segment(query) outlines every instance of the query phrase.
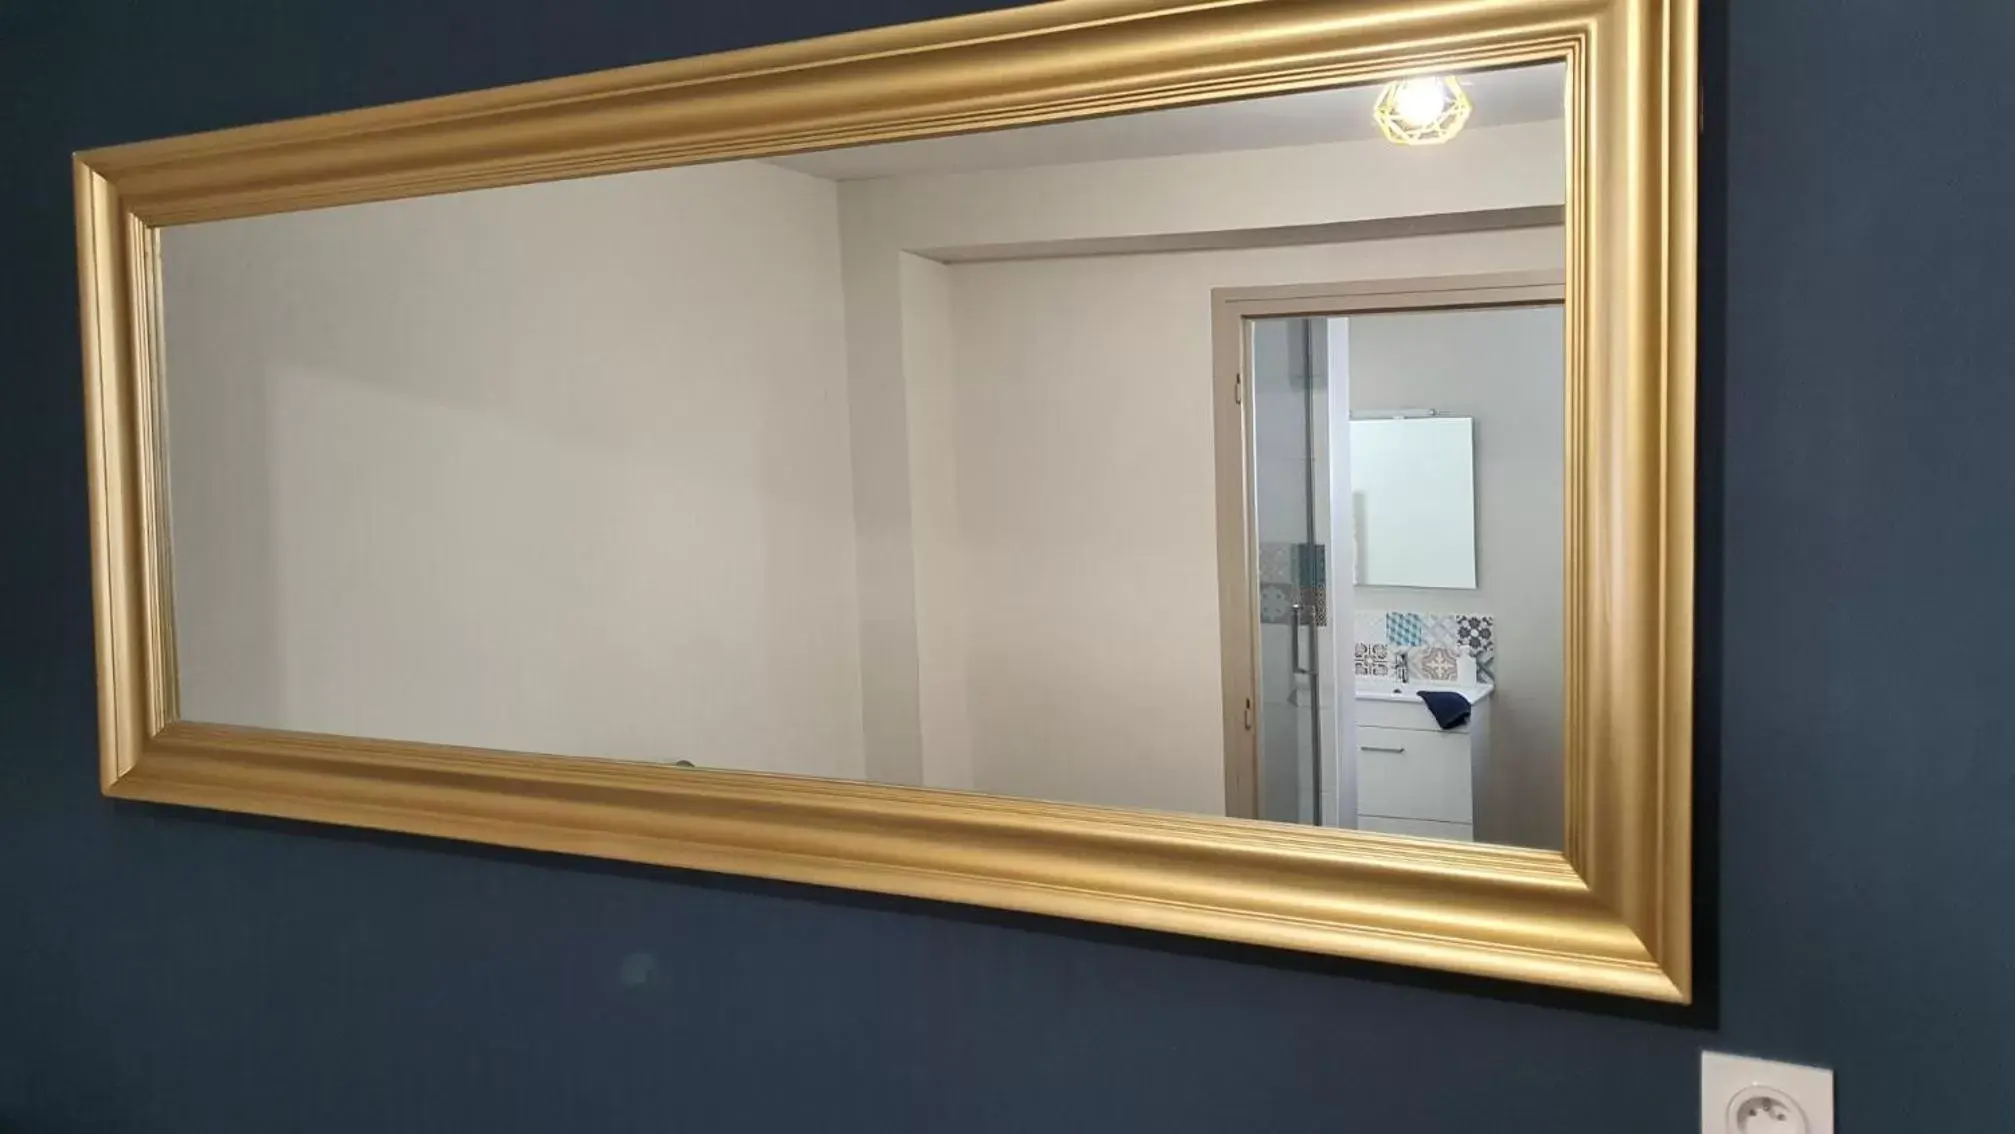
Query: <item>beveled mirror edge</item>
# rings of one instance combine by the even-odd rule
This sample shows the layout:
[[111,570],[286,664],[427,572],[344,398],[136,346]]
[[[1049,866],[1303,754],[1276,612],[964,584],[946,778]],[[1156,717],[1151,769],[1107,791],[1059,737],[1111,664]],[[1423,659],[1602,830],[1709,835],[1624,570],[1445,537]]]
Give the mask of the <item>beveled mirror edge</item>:
[[[1696,63],[1694,0],[1483,0],[1472,5],[1066,0],[1049,4],[84,153],[75,164],[103,784],[109,795],[962,902],[1668,1001],[1691,999],[1691,792]],[[158,226],[305,208],[1293,90],[1433,69],[1561,58],[1570,62],[1569,329],[1570,475],[1569,732],[1566,854],[1442,843],[877,785],[552,758],[178,722],[158,402]]]

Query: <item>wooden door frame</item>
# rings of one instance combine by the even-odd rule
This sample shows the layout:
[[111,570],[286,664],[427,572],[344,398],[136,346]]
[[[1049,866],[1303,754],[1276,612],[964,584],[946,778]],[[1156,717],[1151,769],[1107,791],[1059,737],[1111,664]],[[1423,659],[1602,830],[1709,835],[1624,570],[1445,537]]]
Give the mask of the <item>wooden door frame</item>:
[[1254,424],[1246,372],[1250,355],[1250,325],[1256,319],[1339,316],[1433,310],[1479,309],[1565,303],[1565,270],[1535,270],[1436,277],[1212,289],[1213,388],[1226,814],[1235,818],[1259,818],[1258,722],[1262,711],[1258,686],[1259,599],[1254,478]]

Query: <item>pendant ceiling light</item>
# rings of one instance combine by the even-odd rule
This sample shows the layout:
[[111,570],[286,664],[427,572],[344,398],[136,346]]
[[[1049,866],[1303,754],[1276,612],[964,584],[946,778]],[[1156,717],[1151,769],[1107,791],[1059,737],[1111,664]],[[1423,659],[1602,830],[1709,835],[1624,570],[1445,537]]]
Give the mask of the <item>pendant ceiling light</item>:
[[1374,118],[1385,138],[1401,145],[1428,145],[1446,142],[1461,131],[1471,111],[1471,102],[1454,78],[1428,75],[1391,82],[1383,89],[1374,107]]

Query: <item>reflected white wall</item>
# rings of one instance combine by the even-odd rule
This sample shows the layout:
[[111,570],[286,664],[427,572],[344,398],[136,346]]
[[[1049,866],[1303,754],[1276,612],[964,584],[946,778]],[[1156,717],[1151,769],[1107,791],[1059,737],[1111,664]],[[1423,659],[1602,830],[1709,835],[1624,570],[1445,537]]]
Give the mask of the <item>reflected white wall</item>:
[[380,737],[826,775],[862,775],[860,657],[836,194],[831,183],[762,164],[741,162],[167,229],[163,238],[177,627],[184,713],[188,718]]

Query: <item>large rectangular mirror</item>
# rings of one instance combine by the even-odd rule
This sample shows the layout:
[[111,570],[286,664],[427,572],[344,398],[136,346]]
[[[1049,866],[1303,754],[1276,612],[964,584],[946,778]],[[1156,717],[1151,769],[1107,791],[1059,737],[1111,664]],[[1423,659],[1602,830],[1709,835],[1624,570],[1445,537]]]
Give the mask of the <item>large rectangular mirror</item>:
[[[1368,522],[1360,600],[1302,607],[1307,625],[1354,627],[1351,611],[1378,610],[1375,630],[1335,642],[1359,674],[1464,699],[1495,719],[1533,723],[1497,731],[1509,802],[1538,812],[1487,819],[1503,840],[1558,848],[1563,359],[1559,306],[1395,312],[1252,325],[1252,468],[1215,469],[1213,367],[1213,289],[1406,279],[1421,290],[1490,273],[1564,274],[1564,67],[1544,64],[1431,78],[1425,99],[1466,100],[1468,121],[1433,147],[1394,144],[1379,132],[1377,83],[1014,130],[221,221],[169,229],[161,238],[170,506],[182,712],[193,721],[880,782],[1225,816],[1218,620],[1216,480],[1254,476],[1261,623],[1277,624],[1278,565],[1321,563],[1332,521],[1318,516],[1315,541],[1277,539],[1332,493]],[[1319,408],[1349,374],[1349,409],[1424,405],[1475,413],[1508,450],[1483,467],[1484,524],[1523,593],[1480,595],[1445,615],[1382,584],[1446,587],[1470,528],[1443,498],[1470,470],[1358,422],[1348,463],[1323,460],[1332,424]],[[1426,817],[1403,833],[1471,838],[1469,783],[1443,805],[1373,811],[1267,808],[1265,818],[1355,826]],[[1410,756],[1390,774],[1405,784],[1488,778],[1489,757],[1476,751],[1463,774]],[[1514,610],[1498,690],[1489,627]],[[1336,676],[1326,633],[1296,672]],[[1467,426],[1453,419],[1378,423],[1388,430]],[[1398,718],[1440,729],[1418,698]],[[1349,699],[1349,681],[1301,696]]]
[[[133,199],[165,202],[119,266],[136,275],[130,405],[140,441],[124,482],[100,481],[101,507],[136,507],[145,562],[130,584],[147,646],[130,660],[156,700],[126,707],[153,723],[108,766],[115,784],[157,743],[185,802],[240,776],[239,803],[293,815],[485,812],[500,840],[569,848],[616,792],[658,842],[635,856],[827,881],[864,870],[877,887],[931,895],[948,860],[998,903],[1060,909],[1034,893],[1090,893],[1053,866],[1006,867],[1041,830],[1045,855],[1162,855],[1141,841],[1094,852],[1059,839],[1180,837],[1193,854],[1276,854],[1281,879],[1328,862],[1292,902],[1331,902],[1463,859],[1511,887],[1588,886],[1571,858],[1600,777],[1658,775],[1670,751],[1629,754],[1592,730],[1593,596],[1657,586],[1647,544],[1604,582],[1586,549],[1623,537],[1589,495],[1684,452],[1612,450],[1591,414],[1627,411],[1601,384],[1653,382],[1590,303],[1589,162],[1590,41],[1522,31],[1506,1],[1502,28],[1468,55],[1159,99],[1098,114],[1051,108],[953,133],[913,126],[856,144],[751,143],[699,160],[585,158],[568,179],[480,173],[492,152],[536,163],[546,126],[417,158],[465,181],[363,191],[373,167],[335,131],[315,150],[254,131],[209,197],[175,164],[219,161],[201,140],[135,159]],[[1379,41],[1368,6],[1223,5],[1219,16],[1336,52]],[[949,26],[928,50],[981,52],[981,23],[1022,20],[1066,59],[1088,0]],[[1375,947],[1354,913],[1316,947],[1383,957],[1448,914],[1425,899]],[[1456,967],[1549,978],[1510,939],[1486,942]],[[789,140],[787,102],[818,89],[806,79],[765,79],[782,98],[742,130]],[[1256,900],[1217,880],[1262,869],[1215,858],[1188,877],[1227,911]],[[1563,982],[1678,988],[1635,936],[1624,976]],[[1134,29],[1142,50],[1194,50],[1174,8]],[[1060,108],[1068,81],[1028,77],[1000,94]],[[623,122],[561,101],[586,140]],[[287,776],[321,776],[322,802],[288,804]],[[98,207],[87,164],[81,204],[88,271]],[[895,67],[837,40],[832,67]],[[914,76],[919,104],[964,97]],[[705,99],[658,96],[673,124]],[[1313,8],[1366,17],[1339,34]],[[1113,908],[1152,911],[1154,884]]]

